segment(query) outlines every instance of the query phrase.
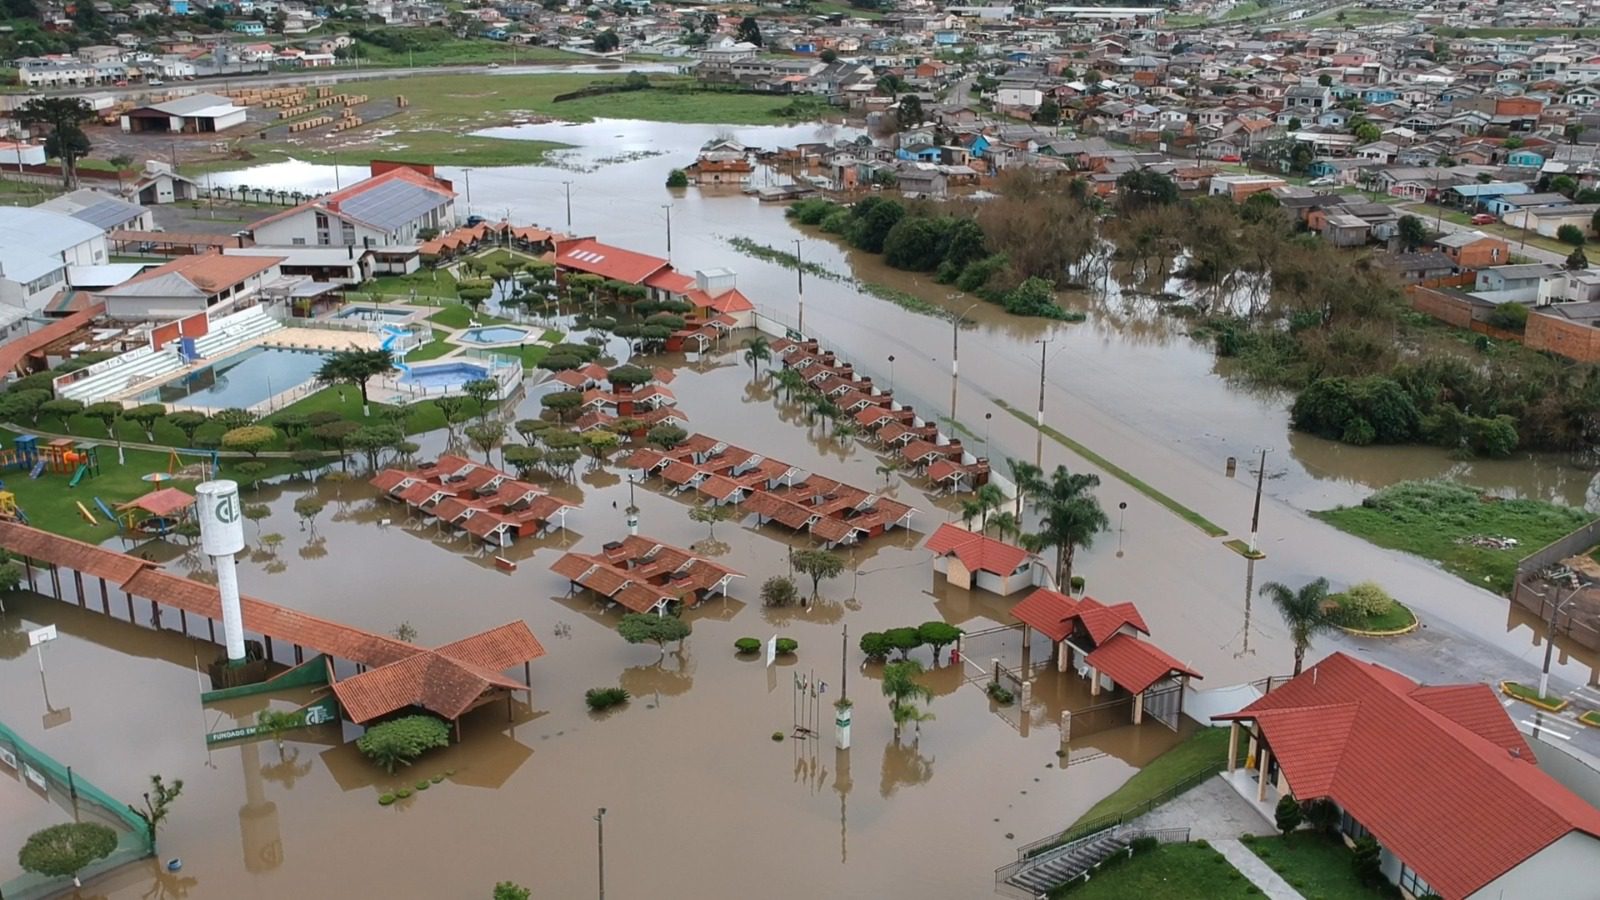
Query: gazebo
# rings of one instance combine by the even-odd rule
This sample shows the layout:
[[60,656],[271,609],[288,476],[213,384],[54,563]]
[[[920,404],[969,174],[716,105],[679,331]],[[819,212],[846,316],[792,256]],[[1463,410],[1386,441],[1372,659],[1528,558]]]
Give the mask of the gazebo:
[[[188,518],[195,502],[194,496],[175,488],[161,488],[119,505],[117,509],[118,513],[127,513],[127,530],[156,535],[164,535],[172,532],[183,521]],[[137,517],[138,512],[145,515],[141,518]]]

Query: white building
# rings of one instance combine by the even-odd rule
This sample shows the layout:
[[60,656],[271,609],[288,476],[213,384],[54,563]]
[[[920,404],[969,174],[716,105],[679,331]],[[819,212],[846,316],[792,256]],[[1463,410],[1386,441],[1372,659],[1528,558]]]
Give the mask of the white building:
[[[447,231],[456,226],[455,193],[449,183],[411,168],[403,167],[387,170],[350,187],[306,202],[256,223],[252,230],[257,246],[345,246],[414,248],[420,242],[419,233],[425,230]],[[379,253],[381,269],[384,254]]]
[[152,212],[139,205],[97,190],[85,188],[73,191],[37,205],[35,208],[64,213],[99,228],[106,233],[119,229],[149,231],[154,223]]
[[209,253],[183,256],[161,266],[146,271],[134,279],[99,294],[109,318],[140,321],[175,319],[206,311],[213,319],[260,303],[262,290],[280,279],[282,258],[274,256],[231,256]]
[[133,109],[121,116],[121,129],[125,132],[148,133],[206,133],[219,132],[245,123],[247,110],[233,104],[231,100],[215,94],[200,93],[161,103]]
[[0,207],[0,333],[7,333],[27,315],[40,311],[55,294],[66,286],[68,266],[99,266],[109,260],[105,235],[102,229],[58,211],[24,207]]

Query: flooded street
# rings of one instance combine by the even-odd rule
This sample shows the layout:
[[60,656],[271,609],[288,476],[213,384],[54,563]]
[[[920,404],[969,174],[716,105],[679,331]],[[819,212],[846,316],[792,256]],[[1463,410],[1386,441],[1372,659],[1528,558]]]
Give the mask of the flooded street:
[[[146,862],[90,884],[81,897],[321,895],[320,880],[371,895],[473,897],[514,879],[543,897],[585,897],[595,889],[595,808],[606,807],[606,884],[613,897],[985,897],[1017,845],[1065,825],[1180,737],[1159,723],[1108,716],[1084,720],[1060,758],[1060,710],[1085,705],[1081,682],[1045,673],[1027,708],[995,707],[971,677],[993,657],[1016,658],[1016,633],[975,639],[967,664],[944,664],[929,675],[935,719],[895,741],[875,666],[860,669],[860,633],[943,618],[972,632],[1005,621],[1011,601],[946,587],[919,544],[955,507],[892,475],[886,488],[918,511],[911,528],[868,540],[810,609],[762,607],[757,590],[801,544],[782,527],[691,523],[686,498],[663,495],[658,479],[634,488],[643,535],[699,549],[743,573],[729,592],[686,613],[695,630],[681,649],[625,644],[592,595],[576,595],[548,568],[568,548],[591,552],[625,534],[626,472],[584,465],[560,495],[581,504],[564,532],[507,549],[519,570],[505,573],[466,536],[452,536],[375,496],[364,477],[266,486],[245,501],[269,503],[272,517],[249,526],[239,576],[244,593],[380,633],[408,623],[429,647],[523,618],[550,652],[532,664],[533,701],[484,707],[465,718],[463,742],[387,777],[330,727],[293,732],[281,752],[270,740],[208,751],[201,734],[253,719],[265,699],[200,709],[197,668],[215,649],[172,632],[155,633],[47,598],[18,598],[0,623],[0,719],[117,798],[136,799],[156,772],[187,783],[161,841],[161,858],[183,857],[177,875]],[[951,391],[951,324],[862,294],[844,282],[805,279],[805,328],[929,416],[953,416],[979,452],[1094,470],[1031,426],[1046,338],[1046,422],[1231,531],[1247,533],[1254,484],[1246,458],[1269,447],[1260,562],[1253,565],[1124,483],[1105,474],[1098,495],[1113,524],[1075,562],[1093,597],[1137,603],[1157,645],[1202,672],[1206,689],[1287,672],[1292,657],[1280,617],[1251,595],[1263,581],[1379,581],[1440,634],[1538,662],[1534,623],[1507,616],[1507,603],[1420,560],[1379,550],[1303,515],[1402,479],[1450,475],[1494,491],[1583,504],[1592,474],[1555,457],[1461,464],[1430,448],[1350,448],[1289,432],[1285,396],[1244,392],[1219,374],[1209,348],[1185,335],[1182,322],[1137,310],[1137,301],[1076,298],[1090,315],[1081,325],[1015,318],[980,303],[960,337],[960,380]],[[571,181],[573,232],[665,256],[670,202],[672,261],[681,271],[726,266],[765,313],[792,322],[797,315],[794,271],[739,254],[726,239],[743,235],[827,268],[910,292],[960,313],[946,288],[792,228],[779,207],[734,194],[664,189],[665,174],[719,134],[762,147],[855,136],[842,126],[745,128],[602,121],[583,126],[535,125],[489,132],[582,145],[547,166],[471,171],[472,213],[567,229],[564,182]],[[670,359],[689,428],[865,489],[886,487],[871,449],[807,426],[729,349],[707,361]],[[315,191],[334,187],[332,167],[287,163],[216,176],[216,182]],[[44,799],[0,777],[0,842],[12,847],[49,816]],[[793,681],[800,675],[825,680],[820,741],[771,740],[794,721]],[[771,667],[732,652],[737,637],[798,639],[799,653]],[[828,705],[843,685],[856,702],[853,750],[834,751]],[[584,709],[585,689],[618,685],[635,698],[603,715]],[[43,681],[23,631],[53,621],[63,636],[47,648]],[[378,794],[448,771],[442,783],[385,809]],[[180,545],[163,556],[176,574],[204,573],[198,553]],[[290,506],[309,491],[329,502],[308,531]],[[1558,657],[1556,675],[1578,684],[1591,679],[1587,661]],[[1313,656],[1359,643],[1319,636]],[[537,414],[538,387],[507,418]],[[287,537],[274,555],[258,549],[265,532]],[[426,437],[420,459],[442,451],[443,433]],[[0,857],[0,881],[16,874],[14,857]],[[1235,479],[1222,474],[1228,455],[1242,459]],[[364,168],[344,167],[342,184],[364,177]],[[468,173],[444,170],[464,192]]]

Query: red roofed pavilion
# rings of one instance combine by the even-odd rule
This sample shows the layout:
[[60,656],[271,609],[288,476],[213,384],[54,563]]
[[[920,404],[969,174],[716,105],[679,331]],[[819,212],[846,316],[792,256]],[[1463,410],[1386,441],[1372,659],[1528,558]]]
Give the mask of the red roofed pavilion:
[[950,585],[968,590],[974,586],[1007,597],[1027,587],[1036,586],[1038,573],[1043,570],[1034,556],[1021,548],[972,532],[950,523],[943,523],[925,542],[924,547],[935,554],[934,567],[936,572],[944,573]]

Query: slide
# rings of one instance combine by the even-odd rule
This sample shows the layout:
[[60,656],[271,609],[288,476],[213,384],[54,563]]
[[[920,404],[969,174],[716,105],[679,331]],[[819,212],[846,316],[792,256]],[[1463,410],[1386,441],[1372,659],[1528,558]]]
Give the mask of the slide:
[[40,477],[44,471],[45,467],[45,462],[42,460],[38,460],[31,470],[29,475],[30,479],[36,479]]
[[69,487],[76,487],[89,470],[88,464],[81,464],[78,468],[69,482]]
[[123,530],[122,519],[115,514],[101,498],[95,496],[94,502],[101,512],[110,521],[116,523],[119,532]]
[[17,518],[20,523],[26,525],[30,524],[27,517],[22,509],[18,508],[16,511]]

